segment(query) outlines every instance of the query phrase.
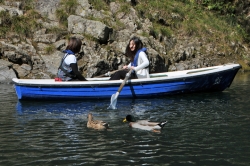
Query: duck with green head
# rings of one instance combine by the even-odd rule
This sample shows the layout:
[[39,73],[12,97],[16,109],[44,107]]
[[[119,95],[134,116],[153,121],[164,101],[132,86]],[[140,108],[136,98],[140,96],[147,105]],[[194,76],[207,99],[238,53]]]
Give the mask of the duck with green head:
[[143,130],[158,132],[160,132],[160,130],[164,127],[167,122],[168,121],[158,122],[153,122],[146,120],[139,120],[137,121],[134,116],[130,115],[127,115],[125,119],[124,118],[123,122],[129,122],[129,126],[133,128],[135,128]]

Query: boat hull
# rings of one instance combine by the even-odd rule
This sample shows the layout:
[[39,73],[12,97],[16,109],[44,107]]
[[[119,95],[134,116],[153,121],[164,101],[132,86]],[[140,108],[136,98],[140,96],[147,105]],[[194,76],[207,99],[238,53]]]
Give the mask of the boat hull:
[[[229,87],[238,71],[242,67],[239,65],[232,65],[231,67],[227,66],[227,68],[220,67],[208,68],[196,70],[187,70],[178,76],[178,72],[167,72],[165,77],[158,77],[147,79],[143,79],[129,80],[125,85],[120,93],[119,98],[139,98],[169,95],[186,93],[203,92],[222,91]],[[22,100],[35,99],[85,99],[110,98],[112,94],[116,93],[120,85],[122,80],[114,81],[95,81],[90,80],[83,83],[81,82],[68,83],[62,82],[42,84],[42,80],[40,83],[34,83],[30,82],[28,83],[15,81],[15,88],[18,99]]]

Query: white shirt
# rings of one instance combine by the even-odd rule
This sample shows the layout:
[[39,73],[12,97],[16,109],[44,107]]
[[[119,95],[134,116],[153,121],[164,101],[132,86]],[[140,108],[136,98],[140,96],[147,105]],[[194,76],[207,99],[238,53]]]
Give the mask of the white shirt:
[[[65,58],[62,63],[62,68],[64,68],[69,74],[72,70],[70,66],[71,63],[76,63],[77,61],[75,55],[71,54],[65,54],[64,57]],[[71,79],[71,78],[64,73],[64,70],[63,72],[60,68],[58,71],[58,77],[60,77],[63,81],[67,81]],[[66,55],[66,59],[65,57]]]
[[[150,78],[149,73],[149,61],[145,52],[143,51],[142,50],[139,54],[138,60],[137,63],[137,67],[134,68],[135,71],[138,78]],[[128,66],[129,69],[131,66],[131,62]]]
[[65,62],[68,66],[69,65],[72,63],[76,63],[76,59],[75,55],[71,54],[67,55],[67,56],[64,60],[64,64]]

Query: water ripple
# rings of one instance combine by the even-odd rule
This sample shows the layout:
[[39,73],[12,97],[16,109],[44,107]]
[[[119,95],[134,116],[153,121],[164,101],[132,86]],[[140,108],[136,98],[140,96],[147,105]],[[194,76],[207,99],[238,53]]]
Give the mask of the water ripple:
[[[239,165],[246,166],[250,165],[250,140],[250,120],[249,103],[248,99],[250,78],[250,75],[239,75],[230,88],[223,92],[219,93],[206,93],[172,96],[159,98],[128,100],[118,99],[118,110],[107,110],[110,100],[96,101],[48,101],[18,102],[12,85],[1,85],[0,98],[0,105],[1,109],[0,114],[0,166],[14,165],[18,166],[37,165],[155,165],[167,165],[171,166],[178,165],[204,165],[208,166],[221,165]],[[127,123],[123,123],[122,120],[127,114],[132,114],[141,119],[148,119],[154,121],[160,121],[167,120],[168,122],[161,133],[156,133],[129,128]],[[91,111],[95,118],[109,122],[112,130],[104,131],[99,131],[87,128],[87,114]]]

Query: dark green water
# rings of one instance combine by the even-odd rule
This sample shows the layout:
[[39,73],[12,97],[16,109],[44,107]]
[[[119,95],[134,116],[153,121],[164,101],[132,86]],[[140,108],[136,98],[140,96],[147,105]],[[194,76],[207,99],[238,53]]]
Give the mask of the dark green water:
[[[182,95],[170,96],[162,98],[127,100],[118,99],[117,110],[107,110],[110,100],[85,101],[43,102],[34,101],[30,102],[18,102],[12,85],[0,84],[0,166],[4,166],[51,165],[149,165],[191,166],[193,165],[202,166],[219,166],[223,165],[248,166],[250,165],[250,90],[250,73],[242,74],[238,73],[231,87],[223,92],[215,93],[206,93]],[[132,114],[141,119],[149,119],[155,121],[169,120],[161,133],[155,133],[137,130],[129,128],[126,123],[122,123],[122,119],[128,114]],[[98,131],[86,128],[87,119],[87,115],[90,111],[96,119],[100,119],[108,122],[113,129],[109,131]]]

